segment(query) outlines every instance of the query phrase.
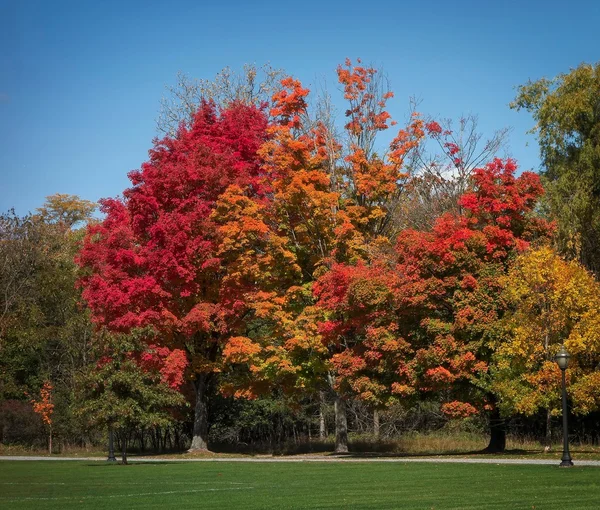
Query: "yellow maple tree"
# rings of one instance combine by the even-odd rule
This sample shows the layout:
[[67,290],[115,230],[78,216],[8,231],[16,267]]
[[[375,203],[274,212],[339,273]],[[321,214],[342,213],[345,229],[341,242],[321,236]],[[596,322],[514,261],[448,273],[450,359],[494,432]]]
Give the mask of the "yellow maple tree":
[[548,417],[560,414],[560,370],[553,358],[563,343],[572,356],[567,373],[574,412],[586,413],[600,407],[600,372],[596,371],[600,357],[600,285],[593,275],[575,261],[564,260],[550,247],[544,246],[528,251],[517,257],[502,283],[508,312],[500,322],[499,336],[495,346],[494,362],[492,366],[492,388],[499,398],[504,411],[532,415],[543,409],[548,410]]

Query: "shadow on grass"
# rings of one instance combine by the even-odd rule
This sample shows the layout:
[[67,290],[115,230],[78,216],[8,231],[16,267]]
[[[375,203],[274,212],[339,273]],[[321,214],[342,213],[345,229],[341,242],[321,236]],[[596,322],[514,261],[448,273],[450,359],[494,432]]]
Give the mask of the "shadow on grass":
[[[153,458],[162,458],[173,456],[188,458],[209,458],[213,457],[226,458],[226,456],[246,456],[250,457],[270,455],[274,457],[290,456],[320,455],[324,457],[347,458],[419,458],[430,457],[487,456],[516,457],[539,456],[540,450],[510,449],[503,452],[492,452],[485,449],[470,450],[460,449],[450,449],[446,451],[436,451],[426,450],[418,452],[402,451],[394,442],[350,442],[350,453],[335,453],[333,443],[319,442],[280,445],[275,447],[260,445],[210,444],[210,451],[197,454],[191,454],[185,450],[181,451],[171,451],[159,453],[153,452],[137,452],[129,455],[129,461],[135,463],[136,459]],[[142,463],[152,463],[150,460]]]
[[411,452],[367,452],[353,451],[346,453],[340,453],[330,452],[325,456],[339,458],[414,458],[437,457],[477,456],[500,456],[507,457],[516,456],[521,457],[529,455],[539,455],[539,451],[531,451],[519,449],[506,450],[503,452],[491,452],[484,449],[468,451],[461,450],[441,452],[421,452],[417,453]]
[[169,465],[180,464],[177,462],[170,462],[167,460],[162,461],[162,460],[153,461],[149,460],[145,461],[140,461],[136,462],[135,458],[131,459],[128,459],[128,463],[124,465],[121,461],[113,462],[106,461],[104,462],[100,462],[90,463],[86,465],[89,467],[97,467],[104,468],[118,466],[125,466],[158,465]]

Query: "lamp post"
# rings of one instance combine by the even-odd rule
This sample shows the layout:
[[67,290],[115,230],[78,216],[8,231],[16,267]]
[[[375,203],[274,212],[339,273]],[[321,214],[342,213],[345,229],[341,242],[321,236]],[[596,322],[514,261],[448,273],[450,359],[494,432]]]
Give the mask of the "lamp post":
[[114,435],[112,426],[110,426],[109,429],[109,452],[108,456],[107,461],[112,462],[116,462],[116,458],[114,452]]
[[560,467],[569,467],[573,466],[569,450],[568,438],[567,403],[566,380],[565,373],[568,366],[570,355],[563,345],[555,357],[555,359],[562,373],[562,405],[563,427],[563,452]]

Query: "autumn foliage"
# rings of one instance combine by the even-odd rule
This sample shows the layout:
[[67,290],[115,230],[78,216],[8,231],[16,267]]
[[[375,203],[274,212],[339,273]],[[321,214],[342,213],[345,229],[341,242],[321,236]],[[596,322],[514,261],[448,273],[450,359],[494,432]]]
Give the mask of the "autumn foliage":
[[[134,328],[153,327],[160,335],[161,347],[185,348],[192,378],[199,384],[199,377],[205,377],[218,370],[220,346],[225,336],[236,329],[237,320],[245,305],[240,292],[227,289],[227,268],[221,264],[218,229],[213,217],[217,201],[230,185],[248,188],[259,197],[266,192],[258,151],[267,137],[265,114],[256,107],[234,104],[220,112],[214,104],[203,103],[189,129],[182,126],[175,138],[167,137],[157,142],[150,152],[150,160],[128,175],[133,186],[123,192],[123,199],[107,199],[100,203],[106,217],[102,223],[90,227],[78,262],[86,271],[81,280],[84,298],[92,310],[94,322],[113,331],[126,332]],[[167,353],[164,360],[172,360]]]
[[48,426],[52,426],[52,415],[54,411],[54,405],[52,399],[52,395],[53,385],[48,381],[46,381],[40,390],[39,398],[31,400],[34,412],[39,415],[44,423]]
[[[511,286],[530,277],[515,273],[553,234],[553,225],[535,214],[543,189],[537,174],[517,171],[516,161],[495,159],[473,170],[469,187],[459,200],[456,210],[433,219],[431,230],[397,229],[401,199],[412,179],[410,159],[428,138],[438,140],[452,164],[460,167],[463,148],[449,139],[451,132],[413,111],[404,127],[397,128],[386,107],[392,95],[376,69],[348,60],[336,70],[347,108],[341,134],[324,118],[312,119],[310,92],[296,78],[285,78],[272,99],[271,111],[234,102],[224,109],[205,101],[190,126],[155,143],[148,162],[129,174],[132,185],[120,199],[103,200],[104,221],[90,227],[78,260],[84,271],[80,283],[97,325],[119,333],[150,326],[156,334],[139,363],[162,373],[162,381],[180,389],[186,376],[194,382],[197,391],[195,436],[204,436],[199,447],[205,447],[206,428],[204,394],[209,377],[217,373],[222,394],[252,399],[275,388],[290,396],[326,390],[334,393],[337,405],[356,397],[375,409],[417,398],[441,398],[441,411],[451,418],[463,418],[494,409],[514,390],[489,378],[515,368],[512,360],[539,331],[525,332],[507,318],[526,312]],[[519,382],[534,388],[553,388],[555,371],[545,372],[545,360],[535,358],[536,372],[528,371]],[[586,410],[598,404],[589,379],[579,392]],[[519,412],[530,412],[538,403],[514,403]],[[583,311],[581,320],[569,330],[573,336],[582,331]],[[584,323],[595,332],[595,312]],[[380,133],[395,128],[385,145]],[[583,338],[595,347],[596,338],[588,332]],[[557,332],[555,342],[565,340],[563,330]]]

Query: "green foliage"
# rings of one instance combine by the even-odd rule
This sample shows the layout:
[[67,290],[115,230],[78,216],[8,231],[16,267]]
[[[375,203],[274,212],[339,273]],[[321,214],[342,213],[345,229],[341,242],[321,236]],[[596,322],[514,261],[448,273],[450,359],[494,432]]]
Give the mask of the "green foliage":
[[90,342],[93,334],[88,312],[80,307],[80,292],[75,286],[77,274],[74,258],[79,248],[82,231],[71,229],[74,224],[89,219],[93,205],[76,197],[56,194],[39,210],[40,214],[19,217],[13,211],[0,216],[0,402],[10,399],[28,401],[27,395],[37,395],[44,381],[52,381],[56,410],[53,420],[54,433],[64,439],[82,439],[76,435],[81,428],[71,409],[75,384],[74,375],[90,361]]
[[557,220],[558,228],[557,239],[561,252],[572,258],[577,258],[588,268],[597,273],[600,269],[600,62],[595,64],[583,64],[567,73],[563,73],[552,79],[541,79],[521,86],[511,107],[518,110],[525,109],[531,113],[536,123],[532,131],[538,134],[543,166],[542,176],[546,190],[545,205],[550,215]]
[[144,365],[143,356],[147,351],[148,347],[144,340],[143,332],[138,331],[127,335],[103,335],[98,354],[99,360],[96,366],[81,374],[78,379],[77,412],[91,427],[106,425],[126,431],[139,427],[160,427],[169,425],[174,419],[173,410],[186,404],[183,395],[163,381],[160,371]]

